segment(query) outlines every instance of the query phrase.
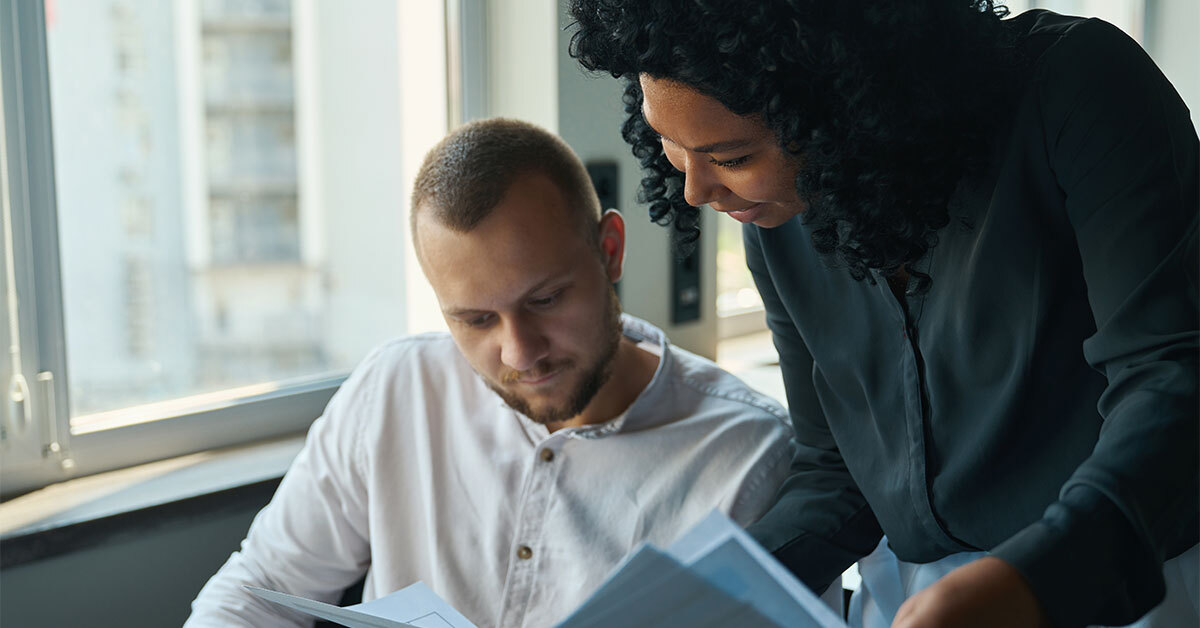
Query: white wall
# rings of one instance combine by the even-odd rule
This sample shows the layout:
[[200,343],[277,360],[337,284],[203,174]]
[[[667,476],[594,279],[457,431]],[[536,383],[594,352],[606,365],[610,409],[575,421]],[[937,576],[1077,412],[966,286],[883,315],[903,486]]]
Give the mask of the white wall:
[[558,130],[559,114],[557,66],[562,60],[556,49],[557,14],[554,0],[486,0],[488,116],[514,117],[531,122],[553,131]]
[[403,131],[400,116],[402,95],[394,77],[400,74],[400,55],[397,40],[398,8],[386,0],[359,1],[354,11],[319,0],[312,2],[312,47],[297,45],[296,50],[314,57],[308,103],[320,108],[309,118],[317,127],[308,153],[300,155],[303,179],[315,176],[319,182],[318,207],[307,214],[320,217],[319,231],[324,249],[318,259],[325,267],[326,319],[323,331],[327,346],[337,353],[337,364],[354,364],[380,339],[379,332],[390,327],[394,336],[405,331],[405,278],[401,271],[405,249],[403,208],[406,192],[401,183]]

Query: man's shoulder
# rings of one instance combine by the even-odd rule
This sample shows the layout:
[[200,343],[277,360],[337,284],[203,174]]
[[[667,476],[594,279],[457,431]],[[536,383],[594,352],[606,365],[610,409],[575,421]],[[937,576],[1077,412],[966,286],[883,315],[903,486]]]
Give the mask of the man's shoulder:
[[676,385],[689,392],[702,404],[722,409],[725,413],[775,422],[789,427],[787,410],[774,398],[754,389],[736,376],[708,359],[676,346],[669,346],[675,368],[669,375]]
[[[625,335],[642,343],[653,345],[664,363],[651,386],[650,400],[657,404],[666,403],[682,411],[681,417],[687,418],[689,408],[694,409],[696,405],[722,409],[724,414],[741,415],[748,417],[758,416],[787,424],[788,414],[779,402],[769,396],[755,390],[740,379],[714,362],[671,343],[662,330],[643,320],[625,313],[622,318]],[[688,400],[674,399],[667,401],[660,397],[664,394],[676,397],[683,394]]]
[[435,367],[452,368],[463,359],[451,337],[447,332],[428,332],[399,337],[386,341],[374,348],[362,362],[359,368],[380,369],[401,369],[417,366],[424,370]]
[[373,425],[388,431],[409,429],[417,418],[431,419],[436,416],[472,415],[472,411],[491,400],[491,392],[475,374],[449,335],[443,332],[418,334],[395,338],[378,345],[363,359],[339,388],[326,411],[333,421],[354,431]]
[[456,382],[472,382],[472,370],[447,332],[430,332],[394,338],[378,345],[361,360],[341,388],[375,397],[379,391],[389,390],[399,394],[407,388],[427,388],[431,385],[443,388]]

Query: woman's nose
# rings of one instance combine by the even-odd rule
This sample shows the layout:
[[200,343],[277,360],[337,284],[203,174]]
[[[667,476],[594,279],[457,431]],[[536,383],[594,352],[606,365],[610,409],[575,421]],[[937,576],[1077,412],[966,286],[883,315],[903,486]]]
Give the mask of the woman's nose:
[[684,185],[684,196],[689,205],[696,207],[721,199],[729,194],[729,190],[723,186],[705,157],[690,155],[685,158],[685,166],[683,170],[685,178]]

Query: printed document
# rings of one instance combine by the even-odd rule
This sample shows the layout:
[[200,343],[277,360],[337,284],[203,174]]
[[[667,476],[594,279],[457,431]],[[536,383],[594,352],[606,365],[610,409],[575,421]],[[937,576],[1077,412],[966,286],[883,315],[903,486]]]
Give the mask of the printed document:
[[[756,626],[788,628],[846,628],[846,624],[836,613],[722,513],[715,511],[664,550],[645,543],[622,562],[592,596],[554,628],[584,628],[612,626],[714,628],[730,626]],[[249,586],[251,592],[268,601],[352,628],[477,628],[423,583],[419,582],[396,592],[367,603],[343,607]]]

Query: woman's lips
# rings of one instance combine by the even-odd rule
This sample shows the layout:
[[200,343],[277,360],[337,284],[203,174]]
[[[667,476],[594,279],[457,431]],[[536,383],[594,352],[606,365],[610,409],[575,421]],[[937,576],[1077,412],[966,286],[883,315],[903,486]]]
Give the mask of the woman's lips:
[[757,203],[746,208],[735,210],[717,210],[728,215],[738,221],[744,223],[751,223],[760,218],[764,210],[764,203]]

